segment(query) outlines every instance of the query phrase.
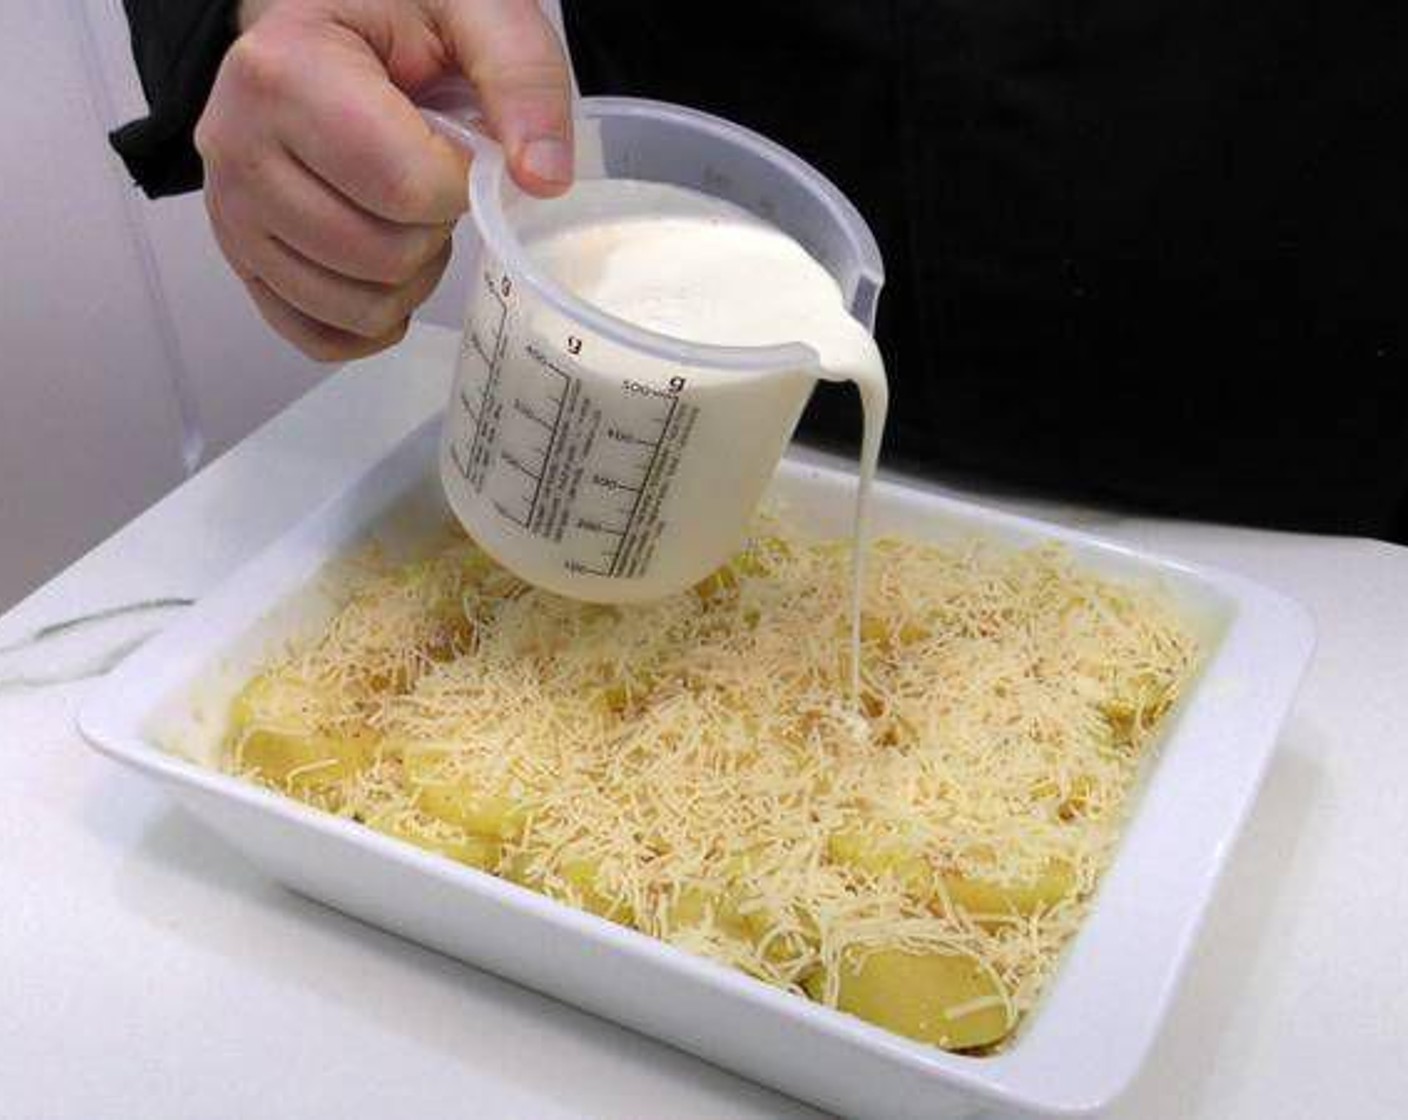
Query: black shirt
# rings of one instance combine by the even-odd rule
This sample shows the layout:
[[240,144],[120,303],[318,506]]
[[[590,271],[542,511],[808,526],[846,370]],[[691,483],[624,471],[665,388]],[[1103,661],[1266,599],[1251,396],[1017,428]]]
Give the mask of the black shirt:
[[[1399,155],[1408,124],[1408,10],[1390,3],[1325,5],[1298,0],[908,0],[642,5],[634,0],[567,0],[568,36],[583,92],[652,96],[709,110],[764,132],[818,166],[849,195],[877,232],[888,272],[878,331],[893,385],[886,460],[922,470],[967,472],[1044,491],[1172,514],[1408,540],[1408,220],[1408,162]],[[858,433],[857,407],[845,391],[822,389],[802,425],[807,437],[845,445]]]

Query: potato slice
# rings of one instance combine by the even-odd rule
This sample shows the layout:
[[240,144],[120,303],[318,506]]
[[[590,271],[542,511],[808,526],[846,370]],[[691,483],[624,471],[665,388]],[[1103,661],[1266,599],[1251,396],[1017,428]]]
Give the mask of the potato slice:
[[512,840],[521,835],[529,813],[525,806],[507,795],[483,791],[466,779],[450,783],[422,785],[419,789],[417,806],[422,812],[474,834],[499,840]]
[[333,699],[322,689],[289,673],[275,670],[258,675],[246,684],[235,697],[230,707],[231,737],[236,738],[256,728],[268,729],[295,734],[314,734],[334,709]]
[[814,954],[819,944],[819,936],[809,914],[798,914],[793,907],[781,907],[766,898],[753,881],[766,854],[758,847],[734,855],[726,861],[725,872],[728,878],[727,894],[733,903],[743,938],[752,942],[764,960],[782,969],[794,968]]
[[1089,774],[1077,773],[1070,778],[1064,790],[1057,780],[1048,777],[1040,779],[1033,784],[1031,791],[1033,798],[1054,803],[1057,814],[1061,820],[1069,821],[1079,817],[1093,817],[1109,808],[1099,797],[1100,787],[1095,778]]
[[774,565],[768,561],[771,555],[787,556],[791,548],[783,538],[775,536],[763,536],[756,539],[744,550],[736,554],[713,572],[694,585],[693,592],[706,606],[722,600],[736,590],[743,578],[771,575]]
[[263,673],[248,683],[232,701],[228,743],[240,770],[258,770],[263,779],[296,793],[327,789],[351,777],[374,761],[376,742],[371,736],[336,736],[325,733],[321,728],[333,706],[328,696],[314,685],[282,672]]
[[235,747],[241,769],[257,769],[262,777],[293,792],[302,792],[331,787],[353,776],[372,762],[375,751],[375,740],[301,734],[256,728],[243,733]]
[[405,773],[416,794],[416,806],[421,812],[474,834],[501,841],[516,840],[522,833],[528,819],[528,808],[521,800],[504,791],[484,789],[468,777],[448,775],[446,768],[448,752],[417,745],[403,750]]
[[1051,860],[1036,878],[1028,882],[1005,884],[964,875],[953,869],[937,872],[916,844],[900,836],[877,836],[861,830],[838,831],[828,838],[827,854],[832,861],[870,875],[894,877],[909,896],[931,903],[938,894],[940,882],[949,900],[979,923],[1018,915],[1025,916],[1054,905],[1075,892],[1075,873],[1070,864],[1062,860]]
[[934,892],[935,876],[929,862],[916,845],[900,837],[877,836],[860,830],[834,832],[827,840],[827,856],[834,862],[877,877],[887,876],[896,879],[907,893],[920,899],[928,899]]
[[650,695],[657,683],[657,675],[647,670],[629,670],[603,687],[598,703],[607,714],[618,717],[629,713],[644,702]]
[[411,827],[402,814],[392,814],[368,820],[368,826],[384,834],[481,870],[492,872],[499,862],[502,846],[496,841],[483,836],[468,834],[453,839],[437,837]]
[[[989,1045],[1002,1039],[1011,1029],[1005,1000],[996,980],[970,955],[943,952],[917,953],[895,949],[846,956],[841,967],[837,1006],[841,1010],[901,1035],[952,1050],[964,1050]],[[804,987],[815,1000],[824,999],[827,975],[819,970],[805,981]]]
[[1169,709],[1176,682],[1141,673],[1119,683],[1114,695],[1101,706],[1101,711],[1111,731],[1115,747],[1129,747],[1153,730]]
[[765,960],[780,968],[796,967],[814,954],[819,944],[819,937],[811,921],[764,906],[751,906],[742,915],[743,926]]
[[567,890],[562,900],[611,921],[626,925],[632,924],[634,920],[634,910],[628,902],[608,894],[602,881],[601,860],[588,858],[566,860],[560,868],[560,876],[567,886]]
[[694,585],[693,592],[703,604],[708,605],[721,600],[738,587],[738,576],[730,563],[726,563]]
[[926,640],[931,636],[931,629],[920,620],[908,617],[900,619],[896,625],[892,619],[870,613],[863,613],[861,623],[862,642],[877,644],[888,650],[913,645]]
[[1055,905],[1075,892],[1075,871],[1068,862],[1056,859],[1049,861],[1037,877],[1026,883],[1001,884],[962,875],[955,871],[945,871],[941,876],[944,889],[950,900],[976,920],[1016,915],[1025,916]]
[[672,928],[688,928],[709,925],[729,937],[745,941],[750,939],[751,932],[739,908],[738,900],[731,889],[711,890],[696,886],[689,886],[682,889],[669,909],[667,921]]
[[499,871],[504,878],[548,897],[622,925],[634,925],[635,912],[628,902],[614,898],[601,880],[601,860],[587,857],[568,857],[554,869],[551,861],[544,861],[539,853],[521,849],[511,854]]

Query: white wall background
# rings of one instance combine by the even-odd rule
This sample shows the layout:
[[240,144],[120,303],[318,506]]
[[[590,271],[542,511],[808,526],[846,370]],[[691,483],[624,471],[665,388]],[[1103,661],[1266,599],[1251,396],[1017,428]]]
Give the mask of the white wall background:
[[[329,373],[300,357],[265,329],[218,255],[197,195],[150,203],[134,188],[105,138],[108,130],[144,111],[119,0],[2,0],[0,9],[0,274],[0,612]],[[463,280],[454,267],[425,313],[433,321],[456,322]]]

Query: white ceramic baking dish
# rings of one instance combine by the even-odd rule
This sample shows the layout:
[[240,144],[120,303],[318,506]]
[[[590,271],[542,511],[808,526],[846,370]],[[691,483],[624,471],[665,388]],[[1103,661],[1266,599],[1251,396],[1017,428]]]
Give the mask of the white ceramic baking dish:
[[[982,536],[1017,545],[1058,539],[1086,565],[1125,578],[1157,578],[1185,607],[1207,650],[1199,677],[1173,714],[1120,848],[1087,923],[1072,943],[1041,1004],[1007,1049],[992,1057],[961,1057],[913,1042],[507,883],[225,776],[212,768],[227,699],[255,662],[292,635],[307,631],[331,610],[327,564],[372,536],[399,548],[443,525],[446,514],[434,477],[436,423],[430,423],[105,678],[80,713],[80,731],[100,751],[167,784],[174,797],[288,887],[447,953],[645,1032],[730,1069],[847,1116],[881,1118],[1087,1114],[1104,1108],[1134,1076],[1157,1031],[1233,840],[1253,800],[1312,646],[1312,627],[1298,604],[1240,577],[1131,551],[1087,535],[892,484],[876,487],[875,526],[937,541]],[[784,461],[775,486],[797,518],[824,534],[846,533],[854,479],[834,471]]]

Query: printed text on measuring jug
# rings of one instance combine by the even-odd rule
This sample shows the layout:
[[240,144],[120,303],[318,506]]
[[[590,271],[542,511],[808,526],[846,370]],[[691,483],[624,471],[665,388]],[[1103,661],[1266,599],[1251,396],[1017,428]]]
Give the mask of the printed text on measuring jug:
[[572,341],[564,354],[548,353],[540,344],[506,338],[507,305],[501,298],[467,331],[460,388],[452,405],[450,454],[464,481],[502,517],[524,531],[563,546],[564,564],[571,571],[615,578],[638,578],[648,569],[666,521],[667,500],[683,452],[694,428],[699,408],[681,399],[686,379],[672,376],[664,385],[600,378],[589,384],[571,365]]

